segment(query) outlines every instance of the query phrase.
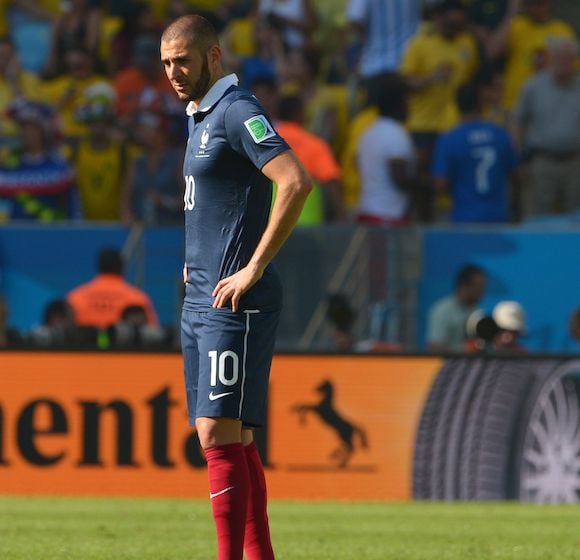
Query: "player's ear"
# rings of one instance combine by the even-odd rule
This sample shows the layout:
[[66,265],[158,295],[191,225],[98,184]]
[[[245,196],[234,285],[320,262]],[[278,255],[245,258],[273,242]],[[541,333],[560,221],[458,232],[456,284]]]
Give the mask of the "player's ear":
[[208,50],[206,54],[208,62],[209,67],[213,70],[217,70],[221,65],[221,57],[222,55],[220,46],[216,44],[211,46]]

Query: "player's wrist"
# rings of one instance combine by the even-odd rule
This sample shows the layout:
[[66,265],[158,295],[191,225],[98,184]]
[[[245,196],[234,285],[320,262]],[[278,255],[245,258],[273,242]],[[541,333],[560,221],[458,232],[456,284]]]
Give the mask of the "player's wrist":
[[256,277],[260,278],[263,274],[266,267],[266,265],[259,262],[253,260],[248,263],[247,267]]

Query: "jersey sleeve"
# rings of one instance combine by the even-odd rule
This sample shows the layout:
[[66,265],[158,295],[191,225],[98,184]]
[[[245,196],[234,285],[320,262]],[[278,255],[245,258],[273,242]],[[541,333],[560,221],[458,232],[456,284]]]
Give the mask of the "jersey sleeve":
[[228,141],[234,150],[251,161],[258,169],[262,169],[262,167],[276,156],[289,149],[288,145],[278,134],[260,104],[249,99],[238,99],[229,106],[225,114],[225,128]]

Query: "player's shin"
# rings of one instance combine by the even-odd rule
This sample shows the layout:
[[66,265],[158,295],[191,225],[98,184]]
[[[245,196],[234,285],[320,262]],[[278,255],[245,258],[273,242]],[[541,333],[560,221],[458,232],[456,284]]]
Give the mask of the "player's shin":
[[245,451],[242,443],[234,443],[211,448],[205,450],[208,468],[211,504],[216,527],[218,544],[218,560],[242,560],[249,488],[249,477]]
[[244,549],[248,560],[275,560],[271,542],[267,510],[267,493],[265,476],[263,466],[255,442],[251,442],[245,449],[250,479],[250,493],[248,501],[248,507],[245,534]]

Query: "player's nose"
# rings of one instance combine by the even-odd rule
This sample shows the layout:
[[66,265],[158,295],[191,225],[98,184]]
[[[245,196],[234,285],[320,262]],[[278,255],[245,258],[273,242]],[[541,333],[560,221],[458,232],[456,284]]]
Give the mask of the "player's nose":
[[169,79],[173,79],[181,75],[181,73],[178,66],[174,64],[169,64],[166,68],[167,75]]

